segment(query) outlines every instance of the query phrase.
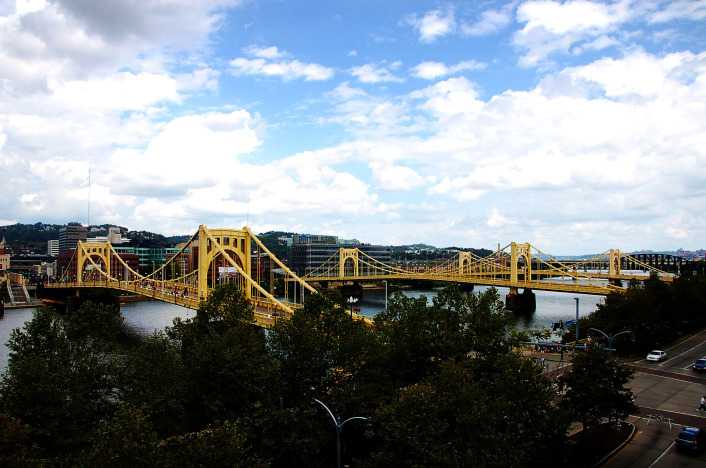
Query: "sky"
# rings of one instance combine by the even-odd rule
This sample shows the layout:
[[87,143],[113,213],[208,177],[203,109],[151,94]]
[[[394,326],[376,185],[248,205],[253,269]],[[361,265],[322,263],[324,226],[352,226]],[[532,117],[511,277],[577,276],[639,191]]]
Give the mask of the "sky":
[[513,241],[531,243],[547,253],[576,254],[609,250],[700,248],[706,245],[706,0],[549,1],[541,0],[442,2],[435,1],[123,0],[0,0],[0,224],[80,221],[93,224],[109,223],[167,234],[193,233],[199,225],[332,234],[381,244],[427,243],[440,246],[494,247]]

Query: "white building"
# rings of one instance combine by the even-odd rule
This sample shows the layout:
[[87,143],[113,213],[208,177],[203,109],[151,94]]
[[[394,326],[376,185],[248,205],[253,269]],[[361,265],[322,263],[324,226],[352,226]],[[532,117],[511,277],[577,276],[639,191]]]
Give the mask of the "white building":
[[109,242],[114,245],[126,244],[130,242],[130,239],[122,237],[121,229],[117,227],[109,227],[107,236],[90,237],[85,240],[89,243]]
[[51,240],[47,241],[47,255],[54,257],[58,257],[59,251],[59,241],[58,239],[56,240]]

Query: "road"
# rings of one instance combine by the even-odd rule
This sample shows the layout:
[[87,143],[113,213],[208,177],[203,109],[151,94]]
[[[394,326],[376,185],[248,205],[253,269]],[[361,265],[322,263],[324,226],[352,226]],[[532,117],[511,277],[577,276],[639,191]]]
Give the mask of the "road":
[[693,467],[706,468],[706,452],[696,456],[677,451],[673,443],[679,431],[685,425],[706,428],[706,413],[700,412],[698,408],[701,396],[706,394],[706,374],[696,374],[690,370],[690,365],[696,359],[706,355],[706,329],[666,349],[668,355],[666,361],[654,363],[641,359],[628,364],[635,370],[634,378],[629,384],[636,396],[636,403],[640,410],[639,417],[631,416],[630,420],[636,427],[636,432],[632,441],[608,461],[604,466],[614,468],[641,467],[655,468],[680,467]]

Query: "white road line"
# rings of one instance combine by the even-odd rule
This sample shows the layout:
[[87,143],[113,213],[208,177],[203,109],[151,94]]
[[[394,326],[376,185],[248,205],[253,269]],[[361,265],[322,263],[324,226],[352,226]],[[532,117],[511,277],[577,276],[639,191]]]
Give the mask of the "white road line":
[[649,466],[648,468],[650,468],[657,464],[667,453],[675,444],[674,440],[659,456],[659,457],[652,462]]
[[[704,385],[706,384],[706,380],[703,382],[694,382],[686,379],[687,375],[683,376],[686,378],[678,378],[670,376],[665,376],[657,374],[655,374],[647,372],[642,372],[639,370],[635,370],[635,374],[639,373],[643,375],[647,375],[661,378],[666,379],[670,379],[676,381],[692,384],[699,385]],[[679,375],[683,375],[681,374],[676,374]]]
[[695,345],[687,350],[680,353],[676,355],[664,362],[659,364],[660,368],[661,367],[667,364],[673,360],[678,358],[683,355],[704,344],[704,341],[701,341],[701,342]]
[[655,408],[639,405],[642,408],[657,411],[662,411],[667,413],[671,413],[689,416],[703,418],[705,418],[703,414],[698,414],[681,412],[677,411],[670,410],[666,410]]

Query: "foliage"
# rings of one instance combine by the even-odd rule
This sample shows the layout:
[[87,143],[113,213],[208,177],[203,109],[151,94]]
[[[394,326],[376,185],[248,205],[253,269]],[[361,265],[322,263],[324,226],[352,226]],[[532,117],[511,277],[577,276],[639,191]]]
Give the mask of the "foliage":
[[573,420],[581,421],[586,429],[599,422],[603,418],[614,420],[623,419],[636,409],[633,403],[633,394],[626,386],[632,375],[632,371],[619,363],[605,351],[594,348],[589,348],[588,352],[575,354],[572,369],[559,378],[559,384],[564,394],[561,401],[561,406]]
[[34,445],[31,438],[31,428],[21,422],[15,418],[0,414],[0,466],[6,466],[10,467],[19,466],[29,466],[33,464],[33,460],[38,454],[38,449]]
[[156,455],[157,435],[147,417],[138,409],[129,405],[121,405],[110,419],[101,421],[93,437],[93,444],[82,457],[82,461],[85,466],[123,467],[127,466],[138,467],[152,467],[158,458]]
[[484,355],[508,352],[511,344],[509,329],[513,318],[505,311],[497,291],[493,288],[478,294],[465,294],[457,287],[450,287],[441,291],[429,307],[426,297],[411,298],[398,294],[393,295],[386,311],[381,312],[375,319],[375,324],[387,349],[388,367],[394,376],[398,387],[417,382],[436,372],[440,363],[448,359],[464,360],[471,352]]
[[156,466],[165,467],[172,467],[176,466],[185,467],[264,467],[269,465],[266,461],[253,454],[247,442],[247,438],[236,422],[227,421],[221,424],[210,425],[200,431],[171,437],[159,443],[158,450],[158,457]]
[[372,466],[502,467],[511,466],[544,466],[550,459],[555,467],[562,458],[561,443],[567,426],[553,403],[554,394],[549,381],[544,378],[536,365],[513,354],[506,354],[487,358],[476,358],[466,362],[446,361],[437,374],[401,390],[397,401],[382,407],[374,417],[375,427],[381,438],[380,446],[372,457]]
[[20,419],[31,428],[32,440],[47,450],[50,455],[75,452],[87,443],[88,435],[102,417],[111,413],[115,400],[113,377],[116,373],[113,362],[86,340],[69,340],[61,320],[53,311],[39,309],[25,328],[12,331],[8,346],[10,353],[9,364],[0,384],[0,412]]
[[616,346],[619,351],[629,351],[643,353],[653,349],[657,349],[672,342],[678,338],[706,326],[706,316],[702,313],[706,308],[706,276],[689,277],[685,276],[676,279],[670,284],[653,277],[641,285],[635,282],[631,284],[625,293],[607,296],[605,304],[599,304],[597,310],[586,318],[581,319],[580,326],[584,331],[591,327],[600,329],[612,334],[625,330],[632,330],[634,334],[634,342],[629,341],[627,336],[617,340]]
[[[121,322],[118,310],[98,301],[87,302],[65,315],[44,310],[12,336],[10,363],[0,385],[0,427],[7,428],[0,442],[0,456],[12,460],[47,458],[51,463],[114,466],[230,466],[327,467],[335,463],[336,433],[329,415],[312,400],[321,399],[343,420],[354,415],[372,417],[371,421],[348,423],[343,432],[343,460],[356,466],[556,466],[561,462],[567,421],[588,413],[587,425],[602,416],[621,417],[631,409],[624,405],[626,373],[606,359],[577,357],[576,369],[561,381],[567,396],[562,398],[533,362],[513,352],[513,345],[523,336],[512,331],[513,316],[505,312],[496,290],[471,295],[453,287],[441,291],[432,303],[395,294],[372,325],[351,318],[342,299],[311,295],[302,310],[265,332],[252,324],[254,309],[235,285],[217,287],[191,320],[175,320],[171,328],[136,341],[119,339]],[[581,394],[589,384],[592,395]],[[16,441],[17,450],[5,449]]]

